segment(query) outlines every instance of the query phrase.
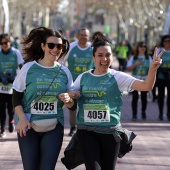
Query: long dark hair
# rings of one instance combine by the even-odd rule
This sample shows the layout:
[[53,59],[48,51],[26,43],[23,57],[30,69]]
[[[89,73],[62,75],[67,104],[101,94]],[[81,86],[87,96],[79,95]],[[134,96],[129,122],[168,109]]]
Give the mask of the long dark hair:
[[6,39],[8,42],[12,42],[11,41],[9,34],[6,34],[4,33],[0,35],[0,41],[1,43],[2,39]]
[[[136,50],[134,56],[134,60],[137,60],[139,53],[139,47],[145,44],[143,41],[141,41],[137,43]],[[147,49],[147,45],[146,48],[144,55],[145,55],[145,59],[149,59],[148,50]]]
[[170,41],[170,35],[166,35],[162,36],[160,44],[161,47],[164,47],[164,41],[165,39],[169,39]]
[[64,49],[63,47],[62,52],[59,57],[58,60],[66,55],[69,49],[69,42],[64,36],[62,32],[62,30],[56,31],[53,30],[45,27],[39,27],[30,31],[29,35],[24,37],[23,36],[23,41],[20,43],[23,44],[23,53],[25,62],[33,61],[34,60],[43,59],[44,57],[44,52],[41,47],[41,43],[45,44],[48,37],[54,36],[62,39],[62,44],[64,45]]

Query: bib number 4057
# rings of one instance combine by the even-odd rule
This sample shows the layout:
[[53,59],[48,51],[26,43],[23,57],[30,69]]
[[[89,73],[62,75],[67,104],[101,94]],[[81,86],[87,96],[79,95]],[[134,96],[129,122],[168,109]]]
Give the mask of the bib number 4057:
[[88,111],[87,117],[90,119],[105,119],[106,117],[106,113],[108,112],[104,111],[97,111],[93,110],[95,111]]
[[108,110],[84,110],[84,121],[87,122],[110,122],[110,115]]

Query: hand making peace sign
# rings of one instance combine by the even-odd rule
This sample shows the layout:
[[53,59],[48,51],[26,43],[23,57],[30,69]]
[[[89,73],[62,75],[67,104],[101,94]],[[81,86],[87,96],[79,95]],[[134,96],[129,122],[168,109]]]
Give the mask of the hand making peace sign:
[[162,57],[162,55],[165,51],[166,50],[162,50],[159,54],[157,54],[158,48],[156,47],[154,51],[154,54],[153,59],[151,63],[150,68],[153,69],[157,70],[162,62],[161,55]]
[[164,50],[163,50],[160,52],[161,53],[157,55],[158,48],[155,48],[154,52],[154,56],[152,62],[151,62],[149,70],[148,75],[145,81],[140,80],[138,79],[132,84],[131,89],[135,90],[144,91],[150,91],[152,89],[155,82],[156,76],[156,72],[162,62],[161,55],[162,57],[162,54],[166,51]]

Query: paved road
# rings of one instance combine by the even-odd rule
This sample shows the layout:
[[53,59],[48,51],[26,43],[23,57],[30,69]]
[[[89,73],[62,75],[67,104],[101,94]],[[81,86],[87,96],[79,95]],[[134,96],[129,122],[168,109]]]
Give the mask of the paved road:
[[[135,132],[137,136],[133,144],[133,150],[122,158],[123,159],[118,159],[116,170],[170,170],[170,151],[169,147],[170,141],[170,122],[166,120],[162,121],[158,121],[158,111],[157,104],[152,102],[149,97],[149,101],[147,111],[147,118],[144,122],[140,117],[140,114],[138,114],[139,119],[135,122],[131,120],[131,105],[130,107],[131,99],[131,95],[124,94],[124,106],[122,110],[122,125],[126,128]],[[16,137],[16,132],[11,134],[7,133],[7,137],[4,139],[0,139],[0,170],[23,170],[22,165]],[[66,147],[70,139],[67,135],[69,131],[68,114],[69,113],[65,113],[65,134],[61,152],[56,166],[56,170],[66,170],[66,169],[60,160],[63,155],[64,148]],[[74,169],[79,170],[85,170],[84,165],[82,165]],[[139,103],[139,112],[140,110],[140,101]]]
[[[125,94],[124,97],[124,105],[122,111],[122,115],[121,119],[122,121],[122,125],[126,128],[135,132],[137,136],[133,143],[133,150],[122,158],[123,159],[118,159],[117,163],[116,170],[170,170],[170,123],[165,116],[165,121],[158,121],[158,108],[157,103],[152,102],[150,97],[148,94],[148,100],[149,100],[147,109],[146,114],[147,112],[147,118],[145,121],[141,120],[140,109],[140,102],[139,100],[138,116],[138,120],[134,122],[131,119],[132,115],[131,114],[131,95]],[[16,132],[11,134],[7,133],[7,137],[4,139],[0,139],[0,170],[23,170],[21,159],[17,142],[16,136]],[[60,160],[63,155],[64,150],[68,143],[70,139],[67,135],[69,131],[68,114],[69,113],[65,113],[65,133],[64,140],[58,161],[55,170],[66,170],[65,166],[61,162]],[[85,170],[84,164],[74,169],[77,170]]]

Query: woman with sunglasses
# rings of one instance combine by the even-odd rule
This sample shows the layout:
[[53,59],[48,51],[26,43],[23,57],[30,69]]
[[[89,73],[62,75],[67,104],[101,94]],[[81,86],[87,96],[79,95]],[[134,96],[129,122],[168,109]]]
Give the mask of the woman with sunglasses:
[[44,27],[40,27],[32,30],[23,40],[23,50],[25,63],[20,72],[17,76],[13,84],[14,93],[13,98],[13,106],[19,118],[17,126],[16,126],[20,151],[23,163],[24,170],[54,170],[62,146],[63,136],[64,117],[62,108],[64,104],[71,110],[75,110],[77,105],[75,101],[71,99],[66,91],[73,89],[73,85],[72,76],[68,68],[62,65],[57,62],[60,58],[65,56],[69,49],[69,42],[63,35],[61,31],[54,31]]
[[[150,64],[152,59],[151,58],[148,54],[146,44],[143,42],[138,42],[137,45],[135,54],[129,60],[127,64],[127,70],[132,71],[132,76],[133,76],[141,80],[145,80],[147,77],[149,69]],[[137,119],[137,113],[138,109],[137,104],[138,106],[139,92],[136,90],[135,89],[132,93],[132,104],[131,102],[132,110],[132,119],[135,120]],[[142,102],[141,111],[141,115],[143,120],[147,119],[146,118],[147,99],[147,91],[141,91],[141,104]]]
[[[80,95],[77,101],[78,101],[77,126],[77,132],[76,134],[82,154],[84,163],[85,163],[86,170],[114,170],[115,168],[120,146],[121,139],[120,134],[121,136],[126,132],[122,128],[120,124],[121,110],[123,103],[122,96],[124,91],[133,91],[131,90],[147,91],[151,90],[154,84],[155,80],[156,72],[161,63],[160,57],[163,52],[158,56],[156,56],[156,49],[155,52],[154,58],[151,62],[147,78],[145,80],[141,80],[131,76],[123,72],[117,71],[113,69],[109,68],[111,64],[113,59],[110,40],[103,36],[97,36],[94,40],[92,44],[93,50],[93,55],[92,57],[95,64],[95,68],[85,72],[79,75],[75,81],[74,86],[75,90],[80,91]],[[73,96],[76,94],[71,94],[69,95]]]
[[167,108],[167,117],[170,122],[170,35],[164,35],[161,40],[160,49],[160,51],[163,47],[165,51],[161,58],[162,58],[162,63],[159,69],[158,68],[157,78],[158,94],[158,98],[159,116],[159,120],[163,120],[163,112],[164,104],[165,92],[165,88],[167,88],[167,100],[166,104]]
[[0,127],[1,125],[0,137],[4,138],[5,137],[6,137],[5,127],[6,117],[6,110],[7,108],[8,118],[9,116],[8,125],[8,129],[11,134],[15,129],[14,120],[14,113],[12,103],[12,96],[13,92],[12,88],[12,84],[14,80],[17,73],[18,67],[21,68],[23,64],[23,58],[19,50],[15,49],[16,48],[11,47],[11,43],[10,36],[7,34],[1,34],[0,37],[0,47],[1,45],[0,54]]

